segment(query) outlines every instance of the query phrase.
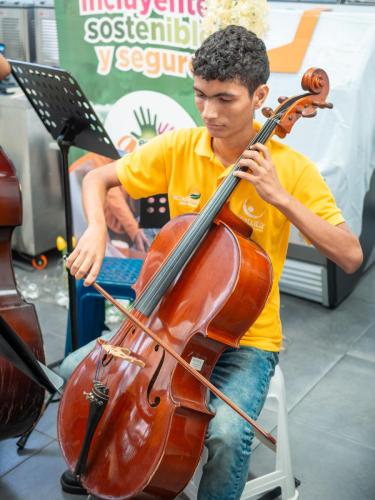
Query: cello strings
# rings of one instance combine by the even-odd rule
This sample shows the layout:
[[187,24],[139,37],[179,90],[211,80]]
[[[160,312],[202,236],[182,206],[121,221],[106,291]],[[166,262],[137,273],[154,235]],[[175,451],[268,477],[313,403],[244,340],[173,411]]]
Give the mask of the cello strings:
[[[156,306],[162,295],[161,291],[165,288],[165,282],[172,281],[181,269],[196,246],[207,230],[206,226],[211,224],[214,217],[228,198],[240,180],[240,179],[232,175],[234,171],[239,170],[238,161],[242,158],[242,154],[230,173],[198,217],[177,244],[173,252],[156,275],[153,278],[146,289],[142,294],[140,298],[133,303],[133,307],[142,310],[142,308],[146,309],[148,313],[151,305]],[[274,118],[270,118],[265,124],[260,131],[249,144],[246,149],[248,149],[257,142],[265,143],[278,123]],[[176,271],[176,265],[179,269]]]
[[[143,295],[135,305],[139,307],[140,303],[145,307],[150,306],[152,302],[157,303],[162,296],[158,297],[158,293],[165,287],[165,283],[168,279],[172,281],[176,274],[180,271],[179,267],[183,265],[194,249],[201,238],[208,229],[207,225],[211,224],[214,217],[221,208],[226,199],[228,198],[240,179],[228,175],[225,181],[203,211],[198,221],[193,224],[188,234],[185,234],[186,240],[182,239],[176,247],[174,252],[159,273],[159,280],[156,279],[154,285],[152,282],[147,290],[148,294]],[[276,124],[267,122],[261,131],[249,145],[248,149],[254,142],[265,141],[269,135],[269,133]],[[231,173],[238,169],[238,160]],[[182,249],[180,245],[186,242],[186,246]],[[175,267],[179,263],[177,273]]]

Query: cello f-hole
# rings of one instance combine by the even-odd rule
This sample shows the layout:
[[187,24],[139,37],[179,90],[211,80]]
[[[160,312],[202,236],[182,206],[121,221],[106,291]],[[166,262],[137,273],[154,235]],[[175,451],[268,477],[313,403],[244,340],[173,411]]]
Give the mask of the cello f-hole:
[[101,363],[103,367],[109,366],[107,365],[112,361],[113,357],[113,355],[106,353],[105,353],[102,359]]
[[[163,352],[161,358],[157,367],[152,377],[148,386],[147,393],[147,400],[151,407],[156,407],[159,405],[160,401],[160,397],[156,396],[153,401],[151,401],[150,396],[152,390],[159,373],[163,365],[165,357],[165,351],[163,348]],[[154,348],[155,352],[159,350],[159,344],[156,344]]]

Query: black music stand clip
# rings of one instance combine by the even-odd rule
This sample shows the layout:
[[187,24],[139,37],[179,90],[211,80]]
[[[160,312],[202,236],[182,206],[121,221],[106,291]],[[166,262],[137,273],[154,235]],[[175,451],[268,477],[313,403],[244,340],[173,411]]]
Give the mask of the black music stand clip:
[[[69,179],[69,168],[68,156],[70,147],[75,146],[110,158],[114,160],[119,158],[120,156],[87,98],[74,77],[62,69],[13,60],[9,60],[13,75],[47,130],[57,142],[61,153],[61,164],[63,184],[63,192],[65,208],[65,217],[67,250],[70,254],[73,249],[73,228],[71,198]],[[77,311],[75,278],[68,272],[70,321],[72,349],[76,349],[78,345],[77,332]]]

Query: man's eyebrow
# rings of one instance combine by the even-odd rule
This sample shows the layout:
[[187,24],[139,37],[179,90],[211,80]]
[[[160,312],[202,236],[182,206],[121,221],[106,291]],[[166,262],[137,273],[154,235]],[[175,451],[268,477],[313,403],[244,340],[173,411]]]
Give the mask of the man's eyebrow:
[[[221,92],[216,94],[210,97],[235,97],[235,94],[228,92]],[[196,91],[202,94],[206,95],[202,90],[197,87],[193,86],[194,91]]]

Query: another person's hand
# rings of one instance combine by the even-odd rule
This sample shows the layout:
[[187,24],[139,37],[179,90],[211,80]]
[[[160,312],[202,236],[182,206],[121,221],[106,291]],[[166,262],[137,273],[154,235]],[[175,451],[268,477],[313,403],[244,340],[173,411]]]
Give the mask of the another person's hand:
[[7,60],[6,61],[5,57],[0,54],[0,81],[5,78],[9,75],[11,71],[11,67]]
[[144,229],[138,229],[137,233],[135,235],[134,240],[134,244],[137,250],[144,252],[146,252],[148,249],[150,245],[149,241],[143,230]]
[[77,279],[85,278],[84,283],[85,286],[92,285],[98,276],[105,254],[107,235],[107,230],[106,226],[91,224],[84,233],[80,239],[76,247],[68,258],[66,264],[72,275]]

